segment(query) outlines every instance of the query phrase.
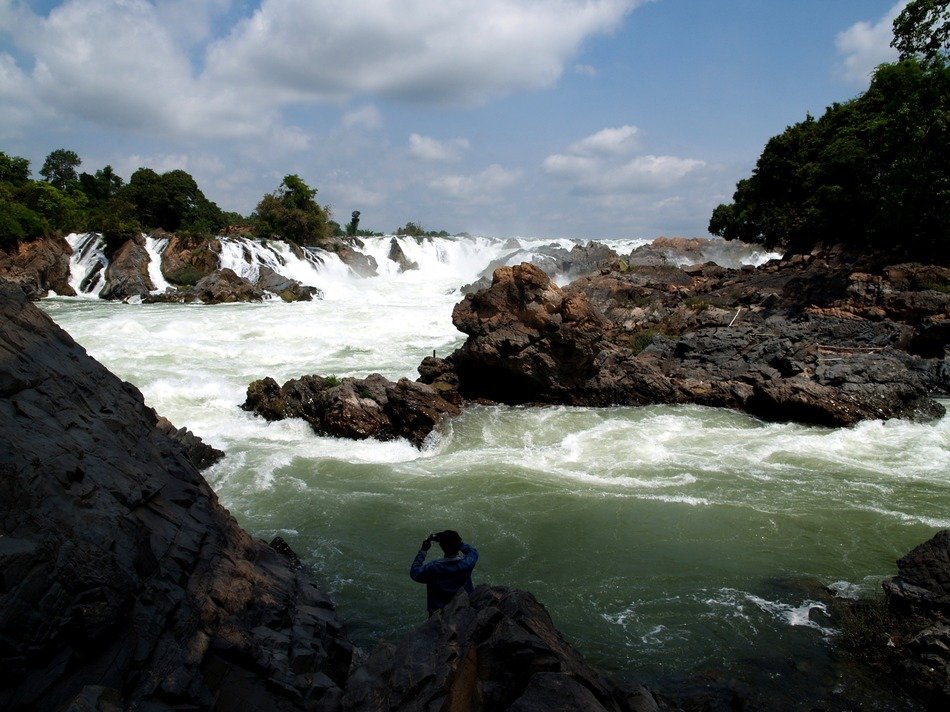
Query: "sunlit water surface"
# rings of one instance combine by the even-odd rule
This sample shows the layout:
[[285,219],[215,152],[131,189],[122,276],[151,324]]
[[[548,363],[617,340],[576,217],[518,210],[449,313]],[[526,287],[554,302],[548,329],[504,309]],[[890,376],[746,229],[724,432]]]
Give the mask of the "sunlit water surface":
[[561,631],[596,665],[648,681],[754,658],[793,659],[825,654],[834,633],[813,590],[817,583],[850,594],[874,594],[900,555],[950,523],[950,418],[927,424],[875,421],[837,430],[791,424],[766,424],[740,413],[696,407],[588,408],[470,407],[422,452],[405,442],[355,442],[315,436],[300,420],[269,423],[240,409],[248,382],[269,374],[280,382],[304,374],[416,376],[415,366],[433,351],[446,356],[464,340],[450,321],[458,286],[474,279],[487,263],[504,252],[499,243],[403,243],[422,269],[399,275],[385,259],[388,240],[371,243],[383,267],[382,277],[357,280],[339,264],[317,269],[307,281],[326,290],[324,301],[208,306],[119,304],[88,298],[45,300],[41,306],[95,357],[141,389],[151,407],[227,453],[226,459],[205,473],[222,500],[247,530],[264,539],[284,536],[333,597],[356,642],[369,648],[380,638],[396,639],[424,617],[424,591],[407,577],[409,564],[427,532],[454,527],[481,552],[475,580],[529,589],[545,604]]

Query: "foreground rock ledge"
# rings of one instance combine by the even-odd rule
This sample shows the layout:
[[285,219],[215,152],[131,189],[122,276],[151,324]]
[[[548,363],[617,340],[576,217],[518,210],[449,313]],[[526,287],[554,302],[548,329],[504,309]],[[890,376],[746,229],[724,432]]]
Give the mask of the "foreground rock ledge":
[[342,706],[348,712],[376,712],[382,710],[409,712],[436,710],[479,712],[506,710],[521,712],[653,712],[663,708],[643,686],[621,686],[589,667],[578,652],[563,640],[544,607],[529,593],[516,589],[481,585],[470,595],[461,592],[448,606],[411,631],[396,645],[381,643],[366,662],[350,676]]
[[164,709],[333,709],[338,706],[353,652],[329,599],[304,577],[291,559],[247,535],[220,504],[168,424],[161,423],[136,389],[108,372],[27,299],[19,287],[0,283],[0,650],[0,710],[64,709],[75,699],[81,708]]

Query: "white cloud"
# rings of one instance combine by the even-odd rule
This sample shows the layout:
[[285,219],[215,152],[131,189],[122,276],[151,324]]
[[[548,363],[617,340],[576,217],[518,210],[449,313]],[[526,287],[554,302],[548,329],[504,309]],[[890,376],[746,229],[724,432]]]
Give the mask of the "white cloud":
[[460,160],[464,152],[468,151],[470,147],[469,140],[462,138],[455,138],[441,141],[433,138],[414,133],[409,136],[409,154],[414,158],[428,162],[451,162]]
[[637,127],[628,125],[616,128],[606,128],[571,145],[568,150],[572,154],[583,156],[594,155],[610,156],[628,154],[640,148],[640,131]]
[[871,75],[878,65],[895,60],[899,53],[889,45],[893,37],[892,25],[893,21],[907,3],[907,0],[902,0],[895,5],[876,23],[865,21],[858,22],[837,35],[835,42],[839,54],[843,55],[843,62],[840,70],[843,78],[850,84],[862,88],[867,86]]
[[208,50],[208,76],[218,82],[254,84],[261,91],[285,99],[338,99],[357,93],[373,93],[405,100],[457,105],[478,104],[510,93],[550,86],[561,76],[565,65],[591,36],[616,30],[628,12],[644,0],[483,0],[477,4],[466,0],[338,0],[314,3],[309,0],[263,0],[259,9]]
[[573,144],[562,154],[552,154],[545,159],[542,166],[546,174],[570,184],[574,192],[579,194],[606,196],[614,194],[645,193],[668,190],[689,174],[707,165],[701,160],[668,156],[645,155],[629,158],[630,154],[640,148],[639,131],[635,126],[626,125],[618,128],[606,128]]
[[521,178],[521,171],[506,169],[497,164],[492,164],[479,173],[472,175],[448,175],[437,178],[429,182],[429,187],[450,199],[461,201],[467,204],[488,204],[496,202],[502,197],[503,193],[516,184]]
[[371,130],[381,128],[383,124],[382,115],[375,105],[369,104],[347,112],[346,111],[341,120],[342,125],[347,128],[359,128]]

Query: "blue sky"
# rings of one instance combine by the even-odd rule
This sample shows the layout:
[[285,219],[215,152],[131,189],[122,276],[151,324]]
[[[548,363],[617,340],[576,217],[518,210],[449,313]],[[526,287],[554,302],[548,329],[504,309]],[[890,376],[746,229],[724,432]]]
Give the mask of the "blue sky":
[[286,173],[298,173],[343,223],[358,208],[363,227],[390,232],[410,219],[427,227],[482,234],[593,238],[705,234],[711,208],[730,198],[737,179],[747,176],[767,139],[805,116],[862,92],[875,65],[892,59],[890,23],[903,4],[892,0],[437,0],[0,0],[0,150],[29,158],[36,173],[48,151],[61,147],[76,150],[89,173],[109,163],[126,179],[138,167],[187,170],[223,209],[249,213],[263,194],[274,190]]

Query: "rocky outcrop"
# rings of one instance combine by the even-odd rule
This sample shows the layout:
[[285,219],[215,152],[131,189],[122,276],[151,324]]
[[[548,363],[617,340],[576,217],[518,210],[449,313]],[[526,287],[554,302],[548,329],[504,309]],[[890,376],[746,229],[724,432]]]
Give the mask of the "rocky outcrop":
[[282,386],[269,377],[250,383],[246,401],[241,407],[272,421],[292,417],[305,419],[317,434],[360,439],[372,438],[386,440],[404,437],[417,446],[422,446],[428,436],[445,418],[459,414],[458,406],[430,385],[402,379],[395,383],[376,373],[364,379],[345,378],[341,380],[313,375],[290,380]]
[[0,279],[20,285],[21,289],[32,299],[44,298],[51,291],[62,296],[76,296],[75,290],[70,286],[70,256],[72,251],[66,240],[58,236],[17,243],[8,247],[0,248]]
[[148,273],[150,258],[145,246],[145,238],[140,234],[123,243],[113,254],[105,271],[105,285],[99,294],[100,298],[111,300],[126,300],[133,297],[145,298],[156,289]]
[[373,277],[378,275],[378,265],[375,259],[371,255],[367,255],[346,245],[341,244],[333,248],[341,261],[345,264],[357,275],[361,277]]
[[0,624],[3,665],[0,671],[0,708],[7,710],[73,709],[336,709],[350,665],[352,650],[329,601],[289,558],[243,532],[196,470],[181,444],[167,435],[138,391],[109,373],[28,300],[18,287],[0,285]]
[[621,686],[592,669],[572,647],[565,642],[542,605],[526,591],[482,585],[471,594],[459,593],[453,602],[413,630],[397,645],[382,643],[350,677],[341,707],[347,712],[375,712],[383,710],[406,712],[437,710],[484,712],[507,710],[519,712],[653,712],[663,708],[643,686]]
[[[929,397],[932,392],[947,392],[949,371],[946,358],[923,358],[899,347],[914,340],[916,329],[942,323],[947,318],[950,296],[938,290],[920,299],[882,294],[864,305],[848,301],[849,287],[857,278],[823,266],[790,268],[786,270],[730,270],[710,265],[686,271],[670,266],[607,271],[579,280],[562,291],[536,266],[525,264],[497,270],[491,288],[466,297],[453,312],[454,325],[469,336],[464,345],[448,358],[459,379],[459,391],[466,398],[512,403],[557,403],[594,406],[692,403],[740,409],[770,420],[790,420],[834,426],[850,425],[862,419],[940,416],[944,409]],[[901,311],[896,306],[909,302],[921,308]],[[904,315],[915,321],[890,321]]]
[[261,266],[256,286],[263,291],[279,296],[284,302],[311,301],[315,298],[323,299],[323,292],[315,287],[304,285],[297,280],[285,277],[276,272],[271,267]]
[[225,453],[205,443],[186,427],[177,428],[166,418],[159,416],[156,425],[161,431],[184,447],[187,456],[190,462],[200,471],[207,469],[224,458]]
[[842,646],[856,656],[869,662],[918,698],[921,709],[944,710],[950,706],[950,530],[944,529],[897,561],[898,575],[884,580],[883,587],[886,599],[883,605],[873,600],[854,601],[844,606]]
[[400,272],[415,270],[419,270],[419,265],[414,261],[409,260],[402,249],[397,240],[393,237],[390,241],[390,247],[388,255],[388,259],[396,263],[399,267]]
[[186,286],[194,286],[202,279],[210,275],[218,269],[222,247],[219,239],[192,235],[172,234],[161,256],[161,271],[167,281],[173,285]]
[[539,267],[529,264],[496,269],[491,288],[466,297],[453,311],[453,323],[470,337],[450,359],[458,375],[462,395],[467,398],[483,398],[507,403],[548,402],[580,403],[587,397],[584,393],[587,383],[598,371],[597,357],[604,348],[604,334],[610,323],[598,312],[592,309],[587,298],[583,294],[565,295]]
[[213,304],[260,301],[264,298],[264,291],[237,274],[229,268],[225,268],[213,272],[200,280],[194,287],[188,289],[168,290],[164,293],[147,295],[144,300],[149,303],[186,303],[199,302],[207,304]]

